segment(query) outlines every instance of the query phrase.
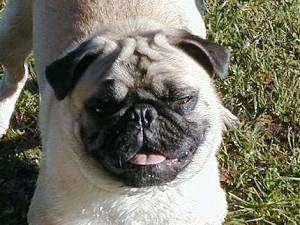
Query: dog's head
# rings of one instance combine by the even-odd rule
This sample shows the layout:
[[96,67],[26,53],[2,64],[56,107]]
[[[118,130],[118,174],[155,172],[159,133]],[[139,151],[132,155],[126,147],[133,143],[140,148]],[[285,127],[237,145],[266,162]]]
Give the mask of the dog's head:
[[209,154],[214,154],[220,142],[223,121],[231,122],[233,118],[231,113],[223,108],[214,90],[211,77],[215,75],[222,77],[226,76],[229,58],[229,52],[223,47],[207,41],[181,30],[161,31],[137,35],[119,40],[105,35],[96,36],[84,42],[66,55],[54,62],[46,68],[46,76],[55,93],[58,100],[63,100],[67,97],[80,114],[80,137],[87,153],[96,160],[110,173],[121,178],[127,185],[139,187],[143,186],[160,185],[173,180],[181,173],[193,165],[200,168]]

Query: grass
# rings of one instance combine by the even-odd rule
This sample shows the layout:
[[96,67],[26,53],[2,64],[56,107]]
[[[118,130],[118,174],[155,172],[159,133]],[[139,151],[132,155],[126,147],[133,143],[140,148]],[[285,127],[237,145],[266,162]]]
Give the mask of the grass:
[[[300,48],[300,20],[299,13],[300,5],[297,0],[264,0],[248,1],[244,0],[218,1],[209,0],[206,20],[210,38],[230,47],[232,52],[232,59],[229,77],[225,80],[217,80],[216,84],[224,100],[224,104],[234,112],[243,123],[237,130],[231,132],[225,137],[219,156],[222,183],[228,194],[229,212],[226,224],[290,224],[295,225],[300,223],[300,68],[299,58]],[[40,154],[40,146],[39,133],[36,125],[38,98],[36,82],[34,78],[28,82],[12,119],[11,128],[8,133],[0,142],[0,223],[4,225],[21,225],[26,224],[26,214],[33,191],[38,169]],[[0,8],[4,5],[4,1],[0,1]],[[32,76],[34,77],[32,64]]]

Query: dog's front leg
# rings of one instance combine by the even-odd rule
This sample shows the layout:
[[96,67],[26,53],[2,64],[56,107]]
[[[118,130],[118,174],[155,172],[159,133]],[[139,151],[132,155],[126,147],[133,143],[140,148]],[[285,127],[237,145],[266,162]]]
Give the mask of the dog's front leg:
[[28,69],[25,60],[32,47],[32,0],[14,0],[8,2],[3,18],[0,21],[0,62],[5,68],[4,75],[0,81],[0,138],[4,135],[9,125],[10,117],[14,110],[15,104],[28,77]]

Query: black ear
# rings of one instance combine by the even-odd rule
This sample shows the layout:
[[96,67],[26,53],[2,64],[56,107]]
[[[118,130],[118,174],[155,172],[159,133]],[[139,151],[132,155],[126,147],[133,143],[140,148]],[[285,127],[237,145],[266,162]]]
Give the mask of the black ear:
[[211,42],[194,35],[190,34],[191,33],[185,31],[181,31],[180,38],[176,39],[175,46],[181,49],[185,52],[200,64],[211,74],[217,74],[221,78],[225,78],[228,72],[228,69],[230,54],[229,50],[222,46]]
[[46,67],[46,77],[49,83],[54,90],[57,100],[63,100],[67,95],[74,87],[76,83],[87,68],[103,51],[103,42],[100,42],[98,38],[94,38],[80,44],[75,50],[73,50],[63,57],[53,62],[53,63]]

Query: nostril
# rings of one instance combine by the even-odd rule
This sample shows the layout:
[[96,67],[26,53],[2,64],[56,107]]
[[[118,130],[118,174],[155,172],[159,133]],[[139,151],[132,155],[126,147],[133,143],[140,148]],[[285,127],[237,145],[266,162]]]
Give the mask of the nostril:
[[147,126],[148,126],[156,119],[157,115],[156,111],[152,109],[147,108],[146,110],[145,108],[144,115],[144,119]]
[[130,116],[130,119],[135,122],[140,122],[140,115],[134,110],[133,110]]
[[154,117],[150,109],[146,109],[145,114],[145,120],[149,123],[151,123],[154,119]]
[[134,107],[130,110],[127,118],[137,124],[146,128],[146,127],[149,128],[151,124],[155,120],[157,116],[157,112],[155,109],[148,106],[142,105]]

